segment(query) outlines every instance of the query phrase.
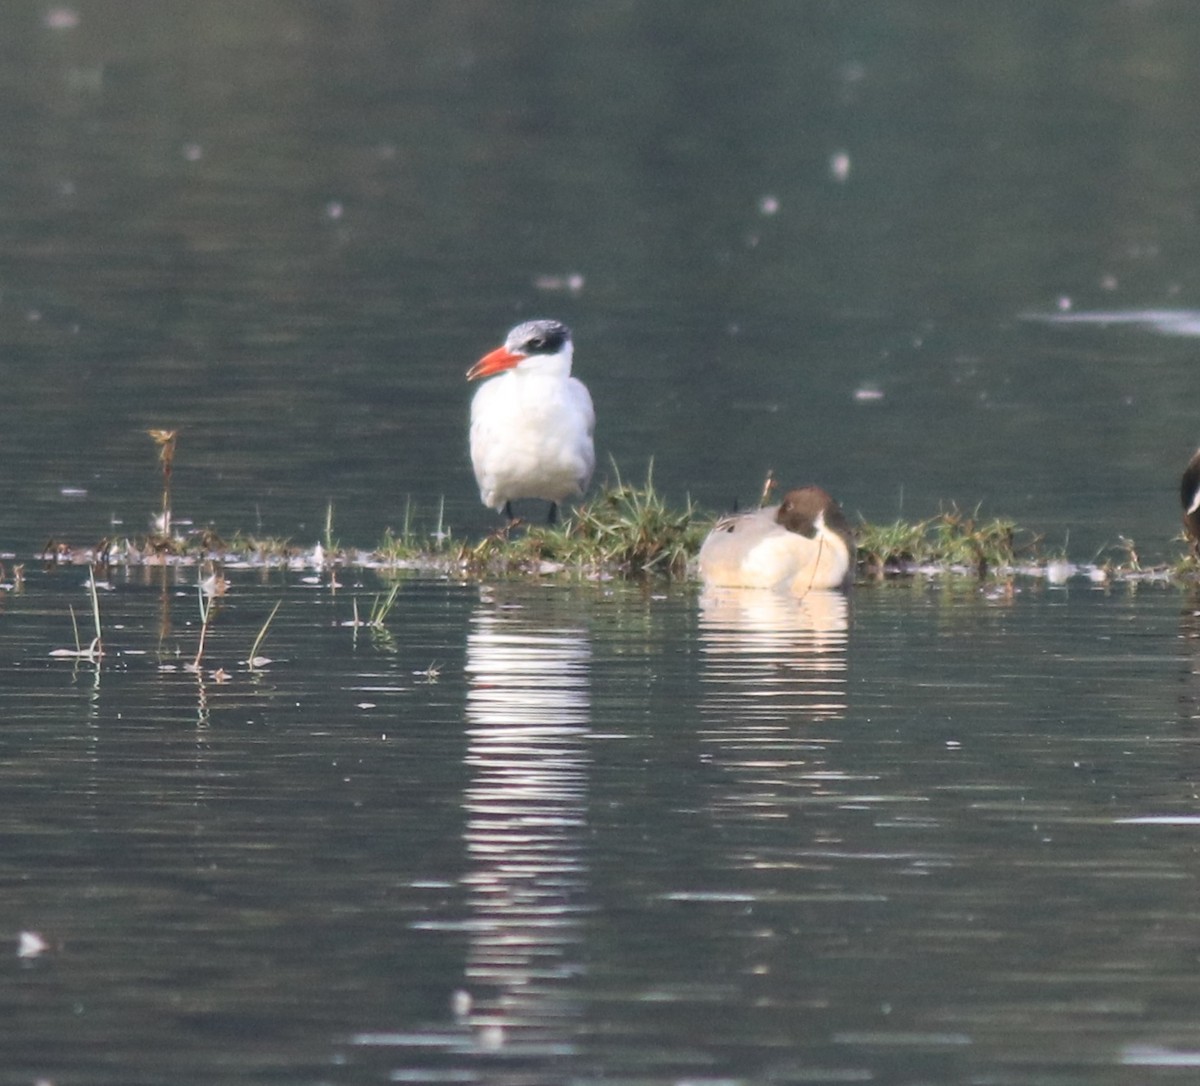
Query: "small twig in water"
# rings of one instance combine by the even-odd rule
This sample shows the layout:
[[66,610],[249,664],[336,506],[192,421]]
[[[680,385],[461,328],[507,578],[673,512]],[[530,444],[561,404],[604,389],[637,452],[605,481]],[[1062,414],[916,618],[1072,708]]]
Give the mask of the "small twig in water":
[[434,661],[425,669],[415,670],[412,674],[422,677],[427,684],[434,684],[438,682],[442,665],[438,662]]

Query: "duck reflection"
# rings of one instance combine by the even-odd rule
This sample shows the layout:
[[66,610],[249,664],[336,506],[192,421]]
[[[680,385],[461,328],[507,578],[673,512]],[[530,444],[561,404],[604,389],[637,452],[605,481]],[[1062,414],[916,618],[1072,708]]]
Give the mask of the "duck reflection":
[[782,593],[751,589],[707,589],[700,598],[700,634],[703,657],[701,716],[704,757],[725,770],[725,785],[710,800],[723,817],[776,818],[802,803],[824,803],[844,789],[846,776],[827,765],[826,751],[833,741],[815,725],[843,718],[847,709],[847,652],[849,604],[846,596],[838,590],[812,591],[799,598]]
[[797,713],[812,721],[842,716],[846,711],[847,643],[850,605],[845,594],[836,590],[813,590],[799,598],[778,592],[755,589],[706,589],[700,599],[700,631],[705,660],[705,703],[707,715],[742,720],[757,718],[789,719]]
[[586,629],[572,619],[554,591],[542,595],[527,592],[507,598],[485,593],[471,620],[466,652],[469,786],[466,791],[469,905],[474,917],[467,970],[470,1004],[466,1016],[481,1045],[489,1048],[558,1049],[566,1020],[578,1014],[567,981],[580,971],[578,949],[586,874],[583,852],[588,760],[583,744],[590,728],[591,643]]

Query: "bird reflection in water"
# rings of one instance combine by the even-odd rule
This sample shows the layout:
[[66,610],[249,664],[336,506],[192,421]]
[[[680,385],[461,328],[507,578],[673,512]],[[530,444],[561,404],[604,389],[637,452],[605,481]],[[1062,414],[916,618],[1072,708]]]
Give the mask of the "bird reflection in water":
[[849,607],[847,596],[839,590],[812,590],[801,597],[760,589],[708,588],[700,597],[700,636],[704,662],[701,713],[704,756],[727,770],[737,784],[716,804],[755,817],[777,816],[785,806],[822,799],[836,792],[845,776],[827,766],[826,751],[834,741],[815,726],[843,718],[847,708],[847,651]]
[[705,704],[710,708],[727,708],[741,717],[785,717],[798,712],[811,721],[842,716],[846,709],[846,651],[849,609],[848,597],[839,590],[813,590],[798,598],[772,590],[707,588],[700,598],[700,633],[705,655]]
[[583,850],[588,764],[584,743],[589,730],[591,645],[587,631],[556,606],[558,592],[547,594],[524,593],[506,601],[486,594],[472,617],[466,653],[469,786],[466,791],[469,908],[473,915],[464,1004],[465,1016],[482,1046],[510,1052],[569,1051],[569,1023],[579,1015],[570,980],[578,973],[586,872]]

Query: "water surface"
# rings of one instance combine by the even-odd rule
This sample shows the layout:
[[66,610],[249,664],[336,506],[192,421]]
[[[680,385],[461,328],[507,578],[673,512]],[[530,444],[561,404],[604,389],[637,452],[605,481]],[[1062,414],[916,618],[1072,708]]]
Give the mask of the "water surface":
[[[347,625],[376,598],[374,575],[340,587],[235,576],[198,675],[185,670],[197,640],[192,586],[167,587],[168,630],[160,586],[118,582],[103,596],[111,644],[101,666],[47,655],[71,637],[66,609],[79,573],[57,571],[6,597],[0,644],[6,807],[2,913],[11,936],[2,1043],[9,1081],[122,1078],[126,1081],[683,1081],[1145,1081],[1130,1066],[1194,1062],[1200,1039],[1189,953],[1194,917],[1196,605],[1172,589],[1103,591],[1081,583],[989,596],[968,583],[861,586],[852,597],[788,601],[758,591],[716,599],[685,589],[405,580],[385,633]],[[256,673],[239,663],[271,604],[284,595]],[[18,959],[15,933],[36,930],[50,949]]]
[[1195,441],[1193,342],[1145,324],[1093,328],[1025,321],[1030,312],[1196,310],[1193,109],[1199,32],[1186,5],[1062,3],[1034,17],[1014,3],[960,16],[929,5],[534,4],[517,11],[466,0],[430,7],[359,0],[333,9],[310,4],[8,5],[0,15],[7,155],[1,169],[0,340],[9,374],[1,442],[0,540],[23,552],[61,534],[77,539],[143,531],[158,488],[146,427],[181,427],[176,514],[219,528],[313,540],[332,500],[342,537],[369,546],[402,520],[408,499],[470,535],[494,521],[477,503],[465,450],[466,368],[519,318],[553,314],[575,326],[580,371],[598,403],[600,464],[639,478],[652,458],[663,491],[717,510],[753,500],[768,468],[789,483],[819,482],[868,520],[928,516],[946,501],[1015,518],[1085,558],[1123,533],[1159,557],[1177,529],[1172,486]]
[[[6,1082],[973,1083],[1121,1086],[1194,1077],[1200,1054],[1195,957],[1197,602],[1177,587],[939,581],[859,586],[852,598],[702,595],[695,585],[406,579],[383,626],[362,625],[391,582],[371,571],[232,569],[197,671],[196,570],[112,572],[101,591],[104,659],[51,655],[91,638],[83,570],[39,567],[47,540],[79,546],[143,533],[162,496],[150,428],[178,428],[175,522],[312,544],[326,534],[368,548],[411,515],[474,540],[496,521],[478,502],[466,453],[467,367],[521,318],[555,315],[575,327],[578,367],[597,401],[600,474],[653,475],[672,506],[690,496],[712,511],[753,502],[769,469],[787,484],[820,483],[870,521],[928,517],[943,503],[1014,518],[1081,563],[1124,534],[1147,562],[1178,556],[1176,479],[1194,444],[1198,25],[1189,4],[947,4],[641,3],[85,3],[0,6],[0,356],[0,774],[5,798],[0,856],[0,1079]],[[277,601],[258,669],[243,663]]]

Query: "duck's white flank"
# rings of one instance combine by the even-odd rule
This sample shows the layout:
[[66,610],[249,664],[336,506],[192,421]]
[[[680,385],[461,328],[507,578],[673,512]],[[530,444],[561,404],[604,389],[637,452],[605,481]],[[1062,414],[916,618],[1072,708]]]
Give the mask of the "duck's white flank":
[[833,499],[818,488],[810,487],[789,492],[783,503],[720,520],[702,544],[699,559],[700,574],[706,583],[713,586],[778,589],[801,595],[811,589],[835,588],[848,584],[853,575],[855,553],[852,535],[843,515]]

